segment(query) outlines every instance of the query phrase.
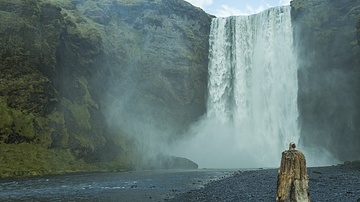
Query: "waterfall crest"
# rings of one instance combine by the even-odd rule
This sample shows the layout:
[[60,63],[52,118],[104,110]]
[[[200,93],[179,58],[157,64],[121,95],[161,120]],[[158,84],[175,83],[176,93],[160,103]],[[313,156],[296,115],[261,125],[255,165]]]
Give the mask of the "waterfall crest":
[[202,167],[222,167],[226,168],[243,167],[278,167],[280,160],[281,152],[287,148],[289,142],[295,142],[299,140],[297,97],[298,88],[296,59],[293,48],[293,37],[289,5],[269,9],[258,14],[247,16],[241,16],[213,19],[210,34],[208,99],[206,117],[195,126],[191,132],[197,137],[189,143],[188,156]]

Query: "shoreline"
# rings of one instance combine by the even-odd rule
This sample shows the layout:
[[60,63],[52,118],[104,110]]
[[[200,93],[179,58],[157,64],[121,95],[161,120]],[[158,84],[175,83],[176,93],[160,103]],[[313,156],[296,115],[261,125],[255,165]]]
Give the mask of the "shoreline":
[[[98,201],[102,200],[109,201],[172,201],[176,202],[181,201],[255,201],[275,201],[276,193],[278,168],[256,168],[254,169],[207,169],[185,170],[156,170],[103,173],[99,172],[78,173],[17,179],[0,179],[0,201],[29,201],[33,200],[44,201],[64,200],[75,201]],[[342,165],[318,167],[308,167],[307,172],[309,176],[309,188],[311,201],[333,201],[356,202],[360,201],[360,164],[349,162]]]
[[[211,182],[205,185],[204,188],[190,191],[176,195],[168,201],[174,202],[189,201],[252,201],[256,202],[261,201],[275,201],[276,197],[277,179],[278,168],[274,169],[265,169],[237,171],[231,176],[226,178]],[[352,201],[356,202],[360,202],[360,166],[359,162],[351,163],[351,162],[340,165],[317,167],[307,167],[307,173],[309,176],[309,189],[311,201],[327,201],[348,202]]]

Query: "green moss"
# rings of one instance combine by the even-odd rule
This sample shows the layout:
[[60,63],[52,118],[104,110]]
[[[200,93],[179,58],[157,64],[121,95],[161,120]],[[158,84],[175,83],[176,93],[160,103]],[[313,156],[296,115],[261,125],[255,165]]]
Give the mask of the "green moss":
[[[12,176],[29,176],[75,172],[103,171],[108,170],[117,171],[129,167],[125,155],[113,154],[120,157],[113,162],[94,164],[91,160],[86,162],[76,154],[76,150],[83,152],[91,157],[92,154],[97,155],[96,150],[101,150],[110,138],[105,136],[103,126],[93,127],[91,122],[102,125],[101,120],[92,120],[89,109],[95,109],[101,113],[98,105],[92,98],[92,83],[88,83],[88,79],[96,70],[93,63],[104,50],[104,43],[113,43],[113,40],[102,41],[107,37],[103,25],[94,22],[83,13],[89,8],[81,7],[86,4],[93,4],[94,8],[98,7],[99,2],[91,0],[86,2],[67,0],[42,0],[29,2],[5,0],[1,3],[0,18],[0,70],[0,153],[0,178]],[[68,72],[72,74],[65,75],[71,84],[71,89],[77,88],[71,93],[67,94],[61,91],[66,91],[52,78],[63,79],[61,72]],[[125,45],[116,32],[113,36],[124,49],[135,40],[129,41]],[[134,38],[128,27],[119,27],[127,33],[127,38]],[[65,54],[61,55],[61,61],[56,61],[58,58],[57,51],[61,50],[63,44]],[[131,55],[139,57],[138,50]],[[128,1],[130,5],[138,1]],[[114,3],[109,0],[104,3]],[[67,98],[60,98],[61,94]],[[61,63],[65,61],[65,66]]]
[[24,50],[23,48],[24,44],[23,40],[20,36],[16,35],[9,35],[11,36],[1,37],[0,40],[0,55],[1,59],[0,64],[1,62],[4,67],[10,67],[15,65],[13,64],[18,64],[22,62],[22,57],[24,54]]
[[35,117],[34,121],[34,125],[36,125],[36,143],[43,147],[47,148],[50,147],[52,142],[51,135],[54,129],[50,128],[49,125],[49,121],[47,118],[43,117]]
[[85,77],[79,77],[78,80],[77,85],[78,83],[78,87],[84,90],[83,100],[81,101],[80,102],[80,103],[85,104],[89,106],[96,108],[94,109],[99,109],[99,107],[97,103],[93,100],[90,94],[88,87],[88,82]]
[[63,8],[68,9],[72,9],[74,8],[73,1],[69,0],[40,0],[39,3],[42,4],[50,4]]
[[290,5],[294,10],[295,8],[295,11],[297,11],[304,8],[303,7],[303,6],[301,2],[299,1],[292,1],[291,0]]
[[89,137],[87,137],[83,134],[75,134],[74,137],[78,145],[79,146],[81,146],[78,148],[84,148],[93,150],[94,148],[93,143]]
[[[56,132],[60,135],[61,135],[60,140],[60,144],[61,146],[65,146],[68,144],[69,138],[69,134],[67,129],[65,125],[65,121],[63,112],[58,112],[60,111],[55,110],[47,117],[48,119],[48,121],[51,125],[52,123],[56,124],[56,129],[54,126],[51,128],[49,128],[49,133]],[[46,142],[50,143],[52,142],[51,139],[50,135],[47,135],[45,140],[45,144]]]
[[100,169],[96,166],[87,164],[80,160],[75,159],[71,152],[67,150],[49,150],[34,144],[23,143],[18,145],[3,145],[0,147],[0,151],[2,154],[0,157],[1,164],[0,165],[0,178],[8,177],[13,176],[24,177],[40,175],[53,174],[59,174],[73,172],[93,171],[97,171]]
[[25,137],[29,139],[33,139],[35,136],[34,123],[33,125],[35,116],[34,115],[30,113],[31,114],[24,113],[19,110],[12,108],[7,107],[7,105],[3,98],[1,99],[0,100],[0,111],[1,115],[0,124],[0,129],[8,131],[7,134],[3,134],[3,135],[8,136],[11,131],[15,132],[21,136]]
[[0,120],[0,128],[4,128],[9,127],[12,125],[13,121],[13,119],[9,113],[8,106],[7,108],[7,104],[4,100],[4,98],[0,97],[0,115],[1,113]]
[[49,120],[59,124],[61,125],[65,125],[64,114],[61,112],[54,110],[56,111],[54,111],[49,115],[48,116]]
[[11,29],[15,31],[16,29],[16,31],[20,30],[23,25],[25,22],[23,19],[18,16],[15,12],[10,12],[0,10],[0,16],[2,20],[0,22],[0,32],[4,32],[9,25],[11,24]]
[[12,114],[14,126],[15,131],[25,137],[30,138],[28,139],[33,139],[35,136],[34,123],[33,125],[35,116],[32,114],[25,114],[18,110],[11,110],[12,112]]
[[61,102],[66,108],[70,110],[71,113],[75,120],[75,124],[81,128],[85,130],[89,130],[91,129],[90,118],[90,114],[87,108],[87,105],[83,104],[72,103],[71,101],[65,98],[63,98]]
[[[184,93],[185,98],[177,91],[184,87],[188,88],[187,81],[183,86],[184,79],[201,76],[204,70],[194,71],[206,63],[206,54],[202,48],[208,36],[199,36],[196,26],[188,26],[185,12],[176,14],[178,8],[163,8],[164,4],[149,5],[163,0],[106,0],[102,1],[90,0],[86,1],[60,0],[16,1],[4,0],[15,5],[7,7],[10,12],[0,11],[0,58],[0,65],[10,72],[0,71],[0,83],[4,78],[6,85],[0,84],[0,92],[8,97],[10,109],[5,101],[0,103],[0,134],[20,133],[31,140],[27,144],[9,145],[0,145],[0,151],[7,154],[1,157],[0,173],[5,170],[5,175],[27,176],[81,171],[108,170],[116,171],[132,167],[131,158],[136,156],[135,145],[128,144],[128,140],[121,134],[119,140],[111,136],[120,132],[107,129],[102,119],[104,108],[111,106],[99,89],[106,89],[107,85],[93,79],[100,75],[109,74],[111,79],[120,79],[126,85],[132,86],[139,99],[134,101],[139,106],[144,102],[162,104],[161,114],[174,114],[170,107],[179,104],[172,102],[174,97],[180,102],[189,104],[193,96]],[[103,150],[112,154],[116,160],[102,164],[85,164],[82,159],[90,163],[102,158],[93,157]],[[132,9],[134,5],[139,9],[147,9],[143,17],[133,14],[129,15],[120,13],[121,9]],[[106,23],[95,23],[91,12],[109,12],[105,13]],[[187,38],[192,41],[181,50],[171,48],[172,42],[177,43]],[[164,39],[169,39],[170,43],[163,46],[155,46]],[[204,82],[200,79],[195,85],[189,84],[197,89]],[[194,47],[192,51],[186,51],[187,47]],[[202,97],[200,90],[194,93]],[[157,13],[166,9],[164,15]],[[144,2],[145,7],[136,5]],[[170,20],[167,13],[174,15]],[[97,103],[92,99],[95,94]],[[154,93],[147,89],[156,89]],[[203,21],[198,21],[200,28]],[[190,63],[183,63],[183,58]],[[149,32],[153,37],[147,38]],[[181,69],[181,71],[171,71],[174,69]],[[168,72],[170,76],[161,75]],[[158,31],[157,26],[164,28]],[[147,86],[143,88],[143,80]],[[108,144],[109,140],[116,144]],[[103,149],[108,145],[110,149]],[[114,94],[105,96],[118,96]],[[119,5],[119,9],[113,8]],[[168,19],[165,23],[162,19]]]

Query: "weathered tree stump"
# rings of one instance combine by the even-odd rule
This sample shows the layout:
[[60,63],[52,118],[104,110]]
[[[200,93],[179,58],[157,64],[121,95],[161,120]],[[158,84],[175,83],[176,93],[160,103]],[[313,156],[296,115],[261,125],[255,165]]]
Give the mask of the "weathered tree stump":
[[277,189],[277,193],[276,202],[310,202],[310,199],[308,183],[308,178],[306,166],[306,162],[304,154],[300,151],[295,149],[295,143],[290,143],[289,150],[282,152],[282,156],[281,163],[278,173]]

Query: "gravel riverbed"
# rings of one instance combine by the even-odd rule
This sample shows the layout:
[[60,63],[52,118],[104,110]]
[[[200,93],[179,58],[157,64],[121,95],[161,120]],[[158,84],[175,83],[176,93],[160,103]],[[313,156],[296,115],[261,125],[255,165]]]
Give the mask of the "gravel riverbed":
[[[233,201],[260,202],[275,201],[276,197],[277,179],[277,169],[258,169],[260,170],[237,171],[232,176],[219,180],[211,182],[203,188],[176,195],[174,198],[167,200],[168,201],[178,202],[185,201]],[[307,170],[309,177],[309,188],[311,201],[348,202],[360,202],[360,165],[350,166],[339,165],[337,166],[308,168]]]

